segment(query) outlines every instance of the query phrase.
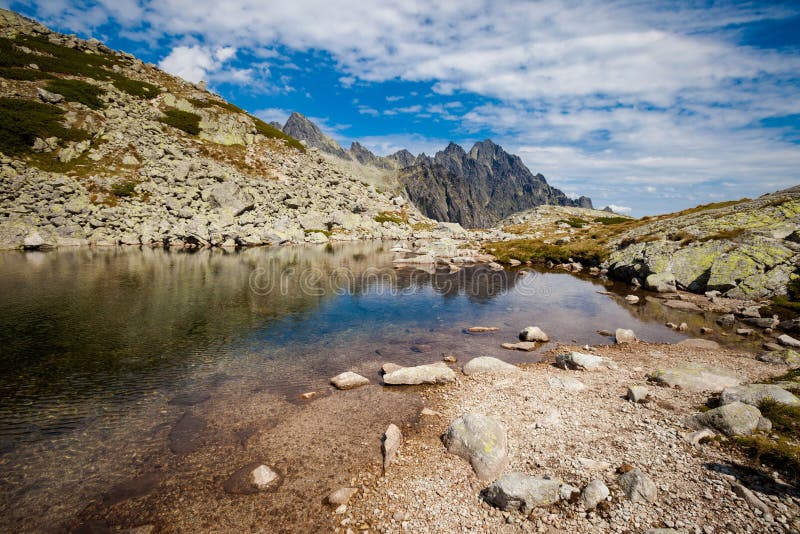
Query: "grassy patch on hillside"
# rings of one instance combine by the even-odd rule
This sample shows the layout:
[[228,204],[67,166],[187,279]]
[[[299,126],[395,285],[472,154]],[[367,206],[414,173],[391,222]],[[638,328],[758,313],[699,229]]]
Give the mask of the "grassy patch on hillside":
[[133,96],[143,99],[151,99],[160,94],[160,91],[158,87],[152,84],[120,76],[113,76],[113,84],[116,88]]
[[103,108],[105,105],[100,96],[105,93],[101,88],[92,84],[78,80],[68,79],[53,79],[47,83],[45,87],[48,91],[62,95],[68,101],[80,103],[90,108],[95,110]]
[[[800,481],[800,406],[788,406],[778,403],[771,399],[765,399],[759,405],[762,415],[770,420],[773,426],[769,436],[752,436],[736,438],[735,442],[756,462],[769,466],[787,475],[795,482]],[[784,380],[792,378],[787,375],[779,378]],[[792,375],[796,378],[797,370]]]
[[127,198],[131,197],[136,196],[135,188],[138,183],[129,180],[118,183],[111,185],[111,193],[115,196],[119,198]]
[[731,240],[735,239],[745,233],[747,229],[741,228],[733,228],[724,230],[705,236],[700,239],[701,242],[705,242],[715,240]]
[[251,115],[251,119],[254,121],[257,132],[266,137],[280,139],[284,140],[289,146],[301,151],[302,152],[306,152],[306,147],[296,139],[268,124],[262,120]]
[[[109,78],[110,70],[114,64],[118,64],[119,60],[115,57],[93,53],[86,53],[81,50],[51,43],[45,36],[19,35],[13,40],[6,38],[0,39],[0,67],[15,67],[26,66],[32,63],[36,64],[41,71],[93,78],[99,80],[105,80]],[[39,54],[27,54],[18,47],[23,46],[34,51]]]
[[387,222],[396,224],[400,225],[407,224],[408,216],[403,212],[398,212],[384,211],[377,214],[374,218],[375,221],[381,224]]
[[608,217],[598,217],[594,219],[594,223],[595,222],[605,225],[615,225],[619,224],[628,223],[633,219],[627,217],[615,216],[610,216]]
[[3,78],[11,80],[28,81],[32,81],[46,79],[51,79],[54,77],[47,73],[34,69],[28,68],[6,67],[0,67],[0,78]]
[[489,243],[484,247],[486,251],[493,255],[502,263],[508,263],[512,258],[524,262],[543,263],[549,261],[557,263],[565,263],[571,258],[585,265],[596,265],[603,261],[608,255],[607,250],[592,240],[575,241],[561,245],[549,244],[539,240],[518,239],[506,241]]
[[172,108],[165,111],[164,114],[160,121],[192,135],[196,135],[200,133],[200,128],[199,124],[201,119],[200,115]]
[[561,219],[556,222],[559,223],[564,223],[568,225],[573,228],[580,229],[589,224],[586,220],[576,217],[571,217],[568,219]]
[[79,141],[90,138],[88,132],[81,130],[65,128],[62,124],[64,113],[60,108],[52,105],[15,98],[0,98],[0,151],[8,155],[18,155],[29,152],[34,142],[37,137],[44,139],[51,137],[56,137],[68,141]]

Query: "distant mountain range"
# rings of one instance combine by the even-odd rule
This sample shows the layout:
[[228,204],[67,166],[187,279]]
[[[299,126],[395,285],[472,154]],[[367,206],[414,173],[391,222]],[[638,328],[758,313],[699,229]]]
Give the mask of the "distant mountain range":
[[415,156],[406,149],[385,157],[377,156],[355,141],[347,151],[321,131],[317,125],[299,113],[293,113],[282,128],[283,132],[335,157],[384,170],[393,175],[408,197],[426,216],[440,221],[457,222],[468,228],[489,227],[511,214],[545,204],[592,208],[591,199],[583,196],[576,200],[568,198],[562,191],[549,185],[543,175],[532,173],[518,156],[507,153],[502,147],[489,140],[476,143],[468,152],[455,143],[451,143],[443,150],[432,156],[422,154]]

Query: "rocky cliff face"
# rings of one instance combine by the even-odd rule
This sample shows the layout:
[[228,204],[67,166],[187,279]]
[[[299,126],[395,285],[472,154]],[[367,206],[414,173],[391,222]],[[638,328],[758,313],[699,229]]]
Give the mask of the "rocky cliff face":
[[489,227],[511,214],[541,205],[573,206],[592,209],[591,200],[585,196],[573,201],[559,190],[550,186],[541,174],[532,174],[519,157],[508,153],[490,140],[476,143],[468,153],[454,142],[431,158],[423,154],[415,158],[407,149],[385,157],[377,156],[357,142],[353,143],[349,151],[345,151],[337,142],[325,136],[310,120],[294,112],[282,131],[334,156],[386,171],[397,171],[396,179],[410,201],[429,217],[444,222],[457,222],[469,228]]
[[454,143],[432,157],[418,157],[413,165],[403,168],[399,174],[399,179],[411,201],[428,216],[438,220],[458,222],[467,227],[489,227],[511,214],[545,204],[591,208],[591,200],[584,196],[576,201],[568,198],[563,192],[549,185],[541,174],[532,174],[518,156],[509,154],[489,139],[475,144],[468,153]]
[[800,186],[750,200],[701,206],[684,212],[658,217],[624,234],[612,243],[613,250],[607,263],[611,276],[628,281],[636,281],[653,289],[675,287],[695,292],[715,290],[728,297],[754,299],[785,294],[791,281],[800,279]]
[[[430,223],[417,210],[327,163],[315,148],[306,149],[294,139],[209,92],[201,85],[189,84],[127,54],[114,52],[99,43],[62,35],[8,11],[0,10],[0,248],[35,248],[74,245],[107,245],[232,246],[372,238],[406,238],[413,235],[412,225]],[[298,116],[289,125],[306,126]],[[323,135],[312,127],[310,135]]]

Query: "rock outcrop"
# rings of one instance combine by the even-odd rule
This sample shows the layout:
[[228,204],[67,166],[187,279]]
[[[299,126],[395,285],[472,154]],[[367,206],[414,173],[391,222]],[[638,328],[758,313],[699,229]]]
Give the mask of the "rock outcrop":
[[785,294],[790,281],[800,278],[800,245],[793,239],[800,226],[800,186],[749,200],[697,207],[683,212],[658,217],[623,234],[613,242],[610,256],[606,263],[610,276],[630,282],[636,281],[650,289],[661,292],[679,289],[700,293],[713,290],[718,291],[725,297],[755,299]]

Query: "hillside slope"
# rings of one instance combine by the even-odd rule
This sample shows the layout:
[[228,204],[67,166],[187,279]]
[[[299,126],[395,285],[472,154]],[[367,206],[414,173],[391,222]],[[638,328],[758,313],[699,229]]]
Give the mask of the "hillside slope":
[[236,246],[297,241],[324,242],[330,239],[399,238],[412,236],[412,224],[430,222],[410,205],[327,163],[316,150],[304,148],[298,141],[213,94],[200,85],[189,84],[127,54],[112,51],[96,40],[86,41],[52,32],[42,25],[11,12],[0,9],[0,248],[36,248],[49,246],[135,244],[179,246]]

